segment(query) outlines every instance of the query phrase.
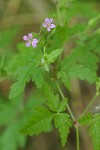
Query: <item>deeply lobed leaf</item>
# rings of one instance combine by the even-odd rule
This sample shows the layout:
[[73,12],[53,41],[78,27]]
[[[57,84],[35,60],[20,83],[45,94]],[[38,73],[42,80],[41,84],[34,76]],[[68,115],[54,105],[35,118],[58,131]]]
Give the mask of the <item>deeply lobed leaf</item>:
[[30,120],[28,122],[23,128],[21,131],[22,133],[32,135],[37,135],[43,132],[47,132],[51,130],[52,126],[52,122],[54,115],[54,114],[44,107],[40,107],[40,108],[35,109],[34,114]]
[[69,117],[70,116],[65,113],[61,113],[57,115],[54,117],[55,128],[56,127],[59,131],[62,144],[63,147],[67,141],[68,136],[70,131],[70,129],[72,125],[72,123]]

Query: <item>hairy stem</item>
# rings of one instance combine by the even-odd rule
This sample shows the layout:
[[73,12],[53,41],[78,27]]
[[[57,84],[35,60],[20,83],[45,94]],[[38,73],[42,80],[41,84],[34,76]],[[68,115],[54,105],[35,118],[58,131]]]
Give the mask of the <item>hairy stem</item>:
[[82,116],[87,112],[94,102],[96,100],[97,96],[98,95],[95,95],[87,106],[84,111],[83,110]]
[[76,138],[77,146],[77,150],[80,150],[79,137],[79,127],[77,125],[76,130]]
[[[65,97],[57,81],[56,80],[56,84],[60,94],[61,94],[62,98],[65,99]],[[66,105],[70,115],[71,116],[73,121],[75,121],[75,118],[68,104]]]

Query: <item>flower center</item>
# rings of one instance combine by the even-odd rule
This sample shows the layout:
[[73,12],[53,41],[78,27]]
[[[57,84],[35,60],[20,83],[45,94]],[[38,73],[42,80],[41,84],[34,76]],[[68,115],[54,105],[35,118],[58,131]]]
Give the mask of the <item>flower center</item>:
[[47,27],[50,27],[51,23],[48,23]]
[[30,38],[29,40],[30,44],[32,41]]

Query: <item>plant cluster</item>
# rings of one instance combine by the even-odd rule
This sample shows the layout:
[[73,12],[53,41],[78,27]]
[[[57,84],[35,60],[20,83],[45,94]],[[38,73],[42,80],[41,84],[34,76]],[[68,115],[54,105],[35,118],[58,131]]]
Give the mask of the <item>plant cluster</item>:
[[[98,96],[100,96],[100,78],[97,72],[99,68],[100,56],[100,29],[98,26],[100,16],[96,11],[92,12],[90,5],[85,8],[79,2],[75,4],[73,0],[66,2],[66,0],[59,0],[57,6],[57,16],[54,17],[58,19],[46,18],[42,24],[39,33],[29,33],[28,36],[24,35],[23,38],[26,42],[25,44],[22,43],[17,45],[18,53],[13,55],[13,59],[10,61],[8,56],[8,63],[5,63],[4,55],[1,56],[0,67],[0,75],[3,77],[5,74],[18,79],[11,87],[9,98],[10,100],[9,104],[1,100],[0,105],[1,110],[0,115],[0,124],[7,127],[2,134],[0,144],[3,150],[16,150],[17,144],[23,147],[25,146],[26,137],[20,134],[31,135],[37,135],[45,132],[49,132],[53,129],[53,125],[58,130],[60,135],[62,146],[65,146],[67,139],[72,127],[74,127],[76,131],[77,150],[81,149],[80,148],[79,139],[79,129],[82,126],[87,126],[89,130],[89,134],[91,137],[93,142],[94,150],[100,150],[100,113],[92,114],[89,110],[92,105]],[[69,105],[69,101],[68,96],[66,96],[62,89],[64,86],[69,93],[71,90],[71,83],[72,79],[85,80],[90,84],[95,84],[96,91],[94,96],[81,115],[80,118],[76,119]],[[71,26],[70,21],[74,14],[78,12],[80,6],[82,10],[80,15],[84,15],[88,21],[83,23],[76,23]],[[36,85],[36,90],[28,100],[22,101],[25,89],[29,82]],[[72,49],[68,55],[64,55],[66,44],[70,41],[76,45]],[[9,145],[10,141],[14,141],[13,145]],[[88,14],[85,14],[85,9],[88,10]],[[6,140],[9,144],[3,144]],[[12,138],[16,136],[16,139]],[[11,138],[9,138],[9,134]]]

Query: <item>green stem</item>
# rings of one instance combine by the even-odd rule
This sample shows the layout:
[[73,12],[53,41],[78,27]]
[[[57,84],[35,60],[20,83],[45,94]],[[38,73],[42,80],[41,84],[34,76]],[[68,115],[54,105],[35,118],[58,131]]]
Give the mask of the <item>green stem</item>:
[[61,89],[57,81],[56,80],[56,84],[59,91],[63,99],[65,99],[65,98],[64,94],[63,94]]
[[[57,79],[55,82],[57,86],[58,90],[62,97],[62,99],[65,99],[65,97],[57,81]],[[71,117],[74,122],[76,120],[68,104],[66,104],[66,106]],[[53,73],[51,69],[50,70],[50,71],[53,77],[55,78]]]
[[87,106],[84,111],[83,110],[82,116],[87,112],[94,102],[96,100],[97,96],[98,95],[95,95]]
[[71,36],[67,39],[70,40],[71,39],[82,35],[91,33],[94,34],[97,32],[95,31],[85,31],[81,32],[72,36]]
[[[56,80],[56,84],[60,94],[61,94],[62,98],[65,99],[65,97],[57,81]],[[66,105],[70,115],[71,116],[73,121],[75,121],[75,118],[69,106],[67,105],[69,104]]]
[[77,150],[80,150],[79,137],[79,127],[77,125],[76,130],[76,136],[77,146]]

